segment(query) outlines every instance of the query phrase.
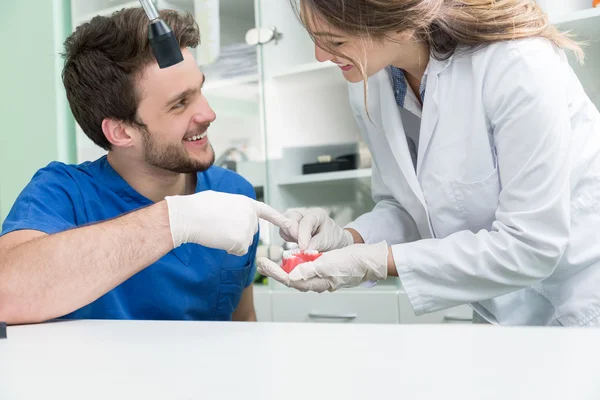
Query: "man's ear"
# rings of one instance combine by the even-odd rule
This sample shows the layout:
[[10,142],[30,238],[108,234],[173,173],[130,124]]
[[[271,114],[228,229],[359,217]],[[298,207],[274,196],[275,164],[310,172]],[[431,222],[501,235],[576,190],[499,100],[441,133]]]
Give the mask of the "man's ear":
[[102,129],[104,134],[107,139],[113,146],[120,147],[131,147],[134,143],[134,138],[132,134],[132,128],[128,126],[121,121],[105,118],[102,122]]

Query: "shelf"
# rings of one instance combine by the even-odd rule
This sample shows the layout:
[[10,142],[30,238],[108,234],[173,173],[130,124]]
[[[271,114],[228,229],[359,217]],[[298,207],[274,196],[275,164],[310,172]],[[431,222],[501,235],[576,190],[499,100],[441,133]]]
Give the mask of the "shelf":
[[596,41],[600,40],[600,7],[596,7],[573,12],[563,16],[552,18],[551,22],[556,25],[562,30],[572,31],[578,37],[582,39],[588,40],[590,39]]
[[234,78],[220,79],[213,79],[209,76],[207,76],[207,80],[205,86],[204,84],[203,90],[208,91],[214,91],[220,89],[227,88],[235,86],[253,84],[251,85],[258,84],[259,79],[258,75],[251,75],[247,76],[243,76]]
[[273,75],[272,78],[283,78],[304,73],[308,73],[325,70],[330,68],[337,67],[337,65],[331,62],[327,61],[322,63],[321,62],[317,62],[300,65],[286,70],[285,72],[281,72]]
[[[217,95],[224,97],[245,98],[249,96],[258,96],[258,91],[259,75],[242,76],[238,78],[224,79],[212,79],[207,74],[207,82],[204,88],[205,93]],[[287,70],[286,72],[273,75],[272,78],[277,79],[289,77],[294,77],[306,73],[310,73],[327,70],[337,66],[333,63],[329,62],[324,63],[317,62],[300,65]],[[238,89],[244,92],[236,95]]]
[[355,170],[341,171],[321,173],[302,175],[290,177],[288,180],[278,183],[279,186],[290,186],[320,183],[329,183],[349,181],[369,180],[371,176],[371,169],[357,169]]
[[207,81],[203,88],[204,95],[207,95],[210,101],[210,97],[219,97],[227,99],[246,100],[257,102],[259,101],[259,77],[256,75],[249,75],[236,78],[224,79],[213,79],[209,76],[207,76]]

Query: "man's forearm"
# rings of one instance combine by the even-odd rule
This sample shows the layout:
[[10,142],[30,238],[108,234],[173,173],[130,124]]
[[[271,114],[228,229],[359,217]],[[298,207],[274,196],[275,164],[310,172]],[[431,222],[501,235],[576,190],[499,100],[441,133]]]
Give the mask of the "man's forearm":
[[12,324],[38,322],[62,316],[90,303],[157,260],[173,248],[169,225],[167,206],[164,201],[146,208],[109,221],[38,238],[22,244],[7,251],[0,261],[0,319]]

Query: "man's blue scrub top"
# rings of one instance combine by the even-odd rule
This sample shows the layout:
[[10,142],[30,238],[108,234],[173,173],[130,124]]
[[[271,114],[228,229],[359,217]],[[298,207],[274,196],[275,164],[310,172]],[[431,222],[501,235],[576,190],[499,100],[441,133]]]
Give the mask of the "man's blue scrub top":
[[[240,257],[229,255],[224,251],[206,248],[195,244],[185,244],[168,253],[160,259],[92,303],[63,317],[74,319],[149,319],[172,320],[230,320],[240,300],[242,291],[252,283],[255,272],[255,257],[258,241],[258,232],[247,255]],[[137,193],[110,165],[105,156],[93,162],[86,162],[79,165],[71,165],[55,162],[38,171],[19,196],[3,224],[0,236],[16,230],[31,229],[51,234],[88,224],[113,218],[152,204],[150,200]],[[254,189],[245,179],[233,172],[213,166],[203,173],[198,173],[196,192],[208,190],[246,195],[255,199]]]

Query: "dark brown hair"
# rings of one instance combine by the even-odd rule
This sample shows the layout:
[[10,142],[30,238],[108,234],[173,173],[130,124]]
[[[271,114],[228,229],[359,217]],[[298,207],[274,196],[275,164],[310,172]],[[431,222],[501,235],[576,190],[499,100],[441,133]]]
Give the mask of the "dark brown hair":
[[[139,123],[136,117],[139,99],[135,86],[136,79],[146,65],[152,62],[156,62],[148,38],[148,19],[142,8],[127,8],[116,12],[108,17],[98,16],[79,26],[64,42],[65,51],[62,55],[65,60],[62,77],[70,107],[75,119],[87,136],[95,143],[106,150],[110,150],[111,145],[104,135],[101,125],[104,118],[110,118],[134,125]],[[198,26],[191,15],[170,10],[160,10],[160,16],[172,29],[181,48],[189,47],[194,48],[198,45],[200,38]]]

